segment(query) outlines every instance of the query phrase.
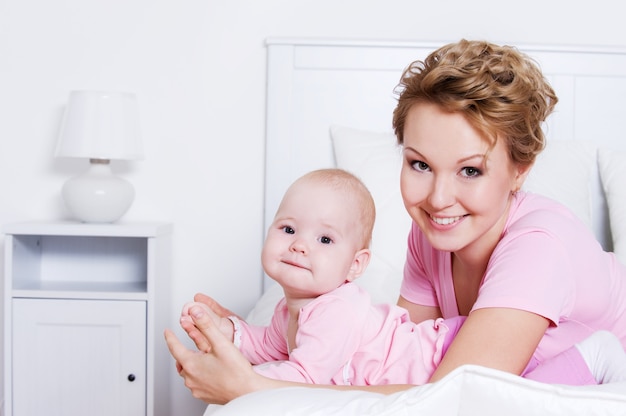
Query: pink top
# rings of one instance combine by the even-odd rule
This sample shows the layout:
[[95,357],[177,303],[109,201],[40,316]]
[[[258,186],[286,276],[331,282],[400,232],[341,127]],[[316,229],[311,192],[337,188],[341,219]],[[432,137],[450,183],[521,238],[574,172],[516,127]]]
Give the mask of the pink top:
[[270,378],[319,384],[360,385],[409,383],[414,384],[425,384],[441,360],[445,336],[449,329],[441,320],[425,322],[419,325],[412,323],[406,310],[392,304],[371,305],[370,295],[356,284],[347,283],[327,294],[319,296],[300,310],[295,347],[288,353],[287,337],[288,313],[285,300],[281,300],[276,307],[271,323],[268,327],[253,326],[241,321],[242,336],[240,349],[249,361],[254,364],[267,363],[253,367],[255,371]]
[[[540,362],[565,350],[594,331],[604,329],[614,332],[626,347],[626,266],[620,264],[613,253],[605,253],[588,228],[565,207],[547,198],[530,193],[518,192],[512,203],[502,237],[491,257],[472,310],[491,307],[508,307],[532,312],[548,318],[552,322],[533,357]],[[409,236],[407,258],[401,292],[404,298],[416,304],[439,307],[445,319],[459,315],[452,281],[450,252],[442,252],[434,249],[414,223]]]

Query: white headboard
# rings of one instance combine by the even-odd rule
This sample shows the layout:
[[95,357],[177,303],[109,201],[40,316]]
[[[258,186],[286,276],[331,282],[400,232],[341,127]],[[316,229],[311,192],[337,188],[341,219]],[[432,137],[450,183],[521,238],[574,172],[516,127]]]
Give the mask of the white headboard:
[[[399,80],[403,69],[412,61],[423,58],[444,43],[372,41],[344,41],[340,40],[271,38],[267,40],[268,54],[265,200],[265,227],[269,225],[285,190],[294,179],[310,170],[334,165],[333,151],[328,129],[332,125],[342,125],[360,129],[384,132],[391,131],[391,115],[396,102],[393,91]],[[547,140],[588,140],[599,146],[626,150],[626,50],[605,48],[536,45],[532,46],[514,45],[537,60],[561,100],[546,126]],[[593,186],[593,228],[604,247],[611,249],[606,206],[598,179]]]

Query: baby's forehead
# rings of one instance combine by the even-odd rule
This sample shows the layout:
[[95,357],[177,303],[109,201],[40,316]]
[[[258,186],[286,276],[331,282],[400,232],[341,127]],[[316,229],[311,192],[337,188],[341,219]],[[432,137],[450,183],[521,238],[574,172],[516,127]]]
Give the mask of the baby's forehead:
[[282,202],[279,208],[279,212],[293,209],[297,210],[304,207],[311,208],[315,211],[323,212],[328,211],[332,213],[348,214],[353,217],[360,213],[360,204],[358,199],[354,190],[346,189],[326,183],[312,182],[307,183],[299,182],[291,186],[285,194]]
[[311,199],[311,202],[317,204],[327,204],[335,202],[342,205],[346,209],[353,209],[358,210],[359,201],[358,192],[355,188],[348,185],[328,182],[319,179],[309,178],[308,179],[300,180],[294,183],[289,189],[284,197],[303,198]]

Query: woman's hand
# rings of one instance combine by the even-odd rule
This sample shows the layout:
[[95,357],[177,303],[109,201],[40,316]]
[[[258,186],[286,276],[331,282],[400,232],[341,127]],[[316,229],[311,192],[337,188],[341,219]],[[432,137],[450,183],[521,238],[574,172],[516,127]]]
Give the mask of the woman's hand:
[[193,351],[186,348],[170,330],[166,330],[164,335],[170,352],[176,361],[176,366],[180,376],[184,378],[186,387],[191,390],[193,397],[200,399],[208,403],[223,404],[241,395],[266,388],[274,387],[272,380],[263,377],[254,372],[250,364],[234,345],[224,336],[211,318],[200,308],[194,308],[190,316],[197,331],[206,341],[208,347],[199,351]]
[[194,297],[194,301],[197,302],[202,303],[209,307],[214,313],[221,317],[236,316],[240,319],[242,318],[228,309],[224,307],[208,295],[200,293],[197,293]]
[[[191,319],[186,319],[187,311],[190,304],[186,304],[181,315],[180,323],[182,327],[195,344],[199,351],[208,352],[210,345],[209,341],[206,338],[196,327]],[[205,305],[217,316],[225,318],[229,316],[238,316],[228,309],[224,307],[212,298],[207,295],[198,292],[194,297],[194,302],[200,303]],[[232,333],[230,337],[232,340]]]
[[204,335],[197,328],[193,320],[192,315],[197,315],[203,313],[209,316],[213,323],[222,333],[226,338],[231,340],[233,339],[234,329],[233,325],[230,319],[218,316],[213,310],[204,303],[196,302],[192,302],[185,304],[181,312],[180,323],[181,327],[186,331],[188,335],[194,342],[199,351],[208,352],[210,348],[210,344]]

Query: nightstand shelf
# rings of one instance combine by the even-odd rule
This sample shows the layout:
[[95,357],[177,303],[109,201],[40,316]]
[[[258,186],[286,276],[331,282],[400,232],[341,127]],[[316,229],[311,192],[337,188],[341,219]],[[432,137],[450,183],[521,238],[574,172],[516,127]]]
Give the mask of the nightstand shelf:
[[85,299],[109,299],[132,300],[147,300],[148,296],[145,283],[123,282],[89,282],[61,281],[54,281],[52,282],[29,282],[25,283],[21,282],[15,285],[12,292],[13,298],[62,298]]

